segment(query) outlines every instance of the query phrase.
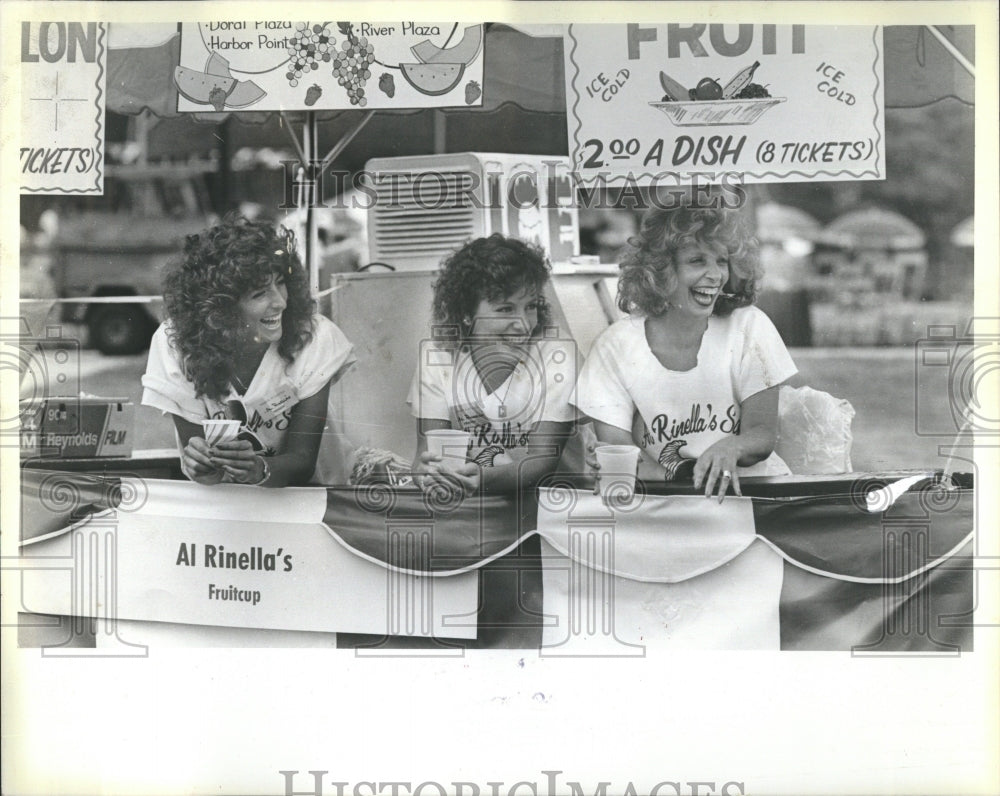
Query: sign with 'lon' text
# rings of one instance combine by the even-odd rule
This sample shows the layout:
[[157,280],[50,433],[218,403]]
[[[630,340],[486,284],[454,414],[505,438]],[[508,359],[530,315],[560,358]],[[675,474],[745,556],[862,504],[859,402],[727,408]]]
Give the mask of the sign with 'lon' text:
[[64,21],[34,22],[22,21],[21,26],[20,59],[21,73],[21,133],[19,153],[22,192],[46,194],[103,194],[104,129],[107,27],[104,23]]
[[574,172],[585,182],[627,185],[674,185],[695,182],[780,182],[885,179],[882,30],[876,26],[674,24],[570,25],[568,29],[565,44],[568,137]]

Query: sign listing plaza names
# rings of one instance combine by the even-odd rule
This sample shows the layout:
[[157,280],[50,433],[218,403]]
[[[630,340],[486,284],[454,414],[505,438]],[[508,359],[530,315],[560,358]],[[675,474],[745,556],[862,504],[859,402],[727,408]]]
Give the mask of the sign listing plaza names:
[[219,20],[199,23],[181,23],[180,62],[172,76],[179,94],[177,111],[196,112],[349,109],[390,109],[480,106],[483,93],[484,25],[452,22],[286,21]]
[[20,182],[22,192],[48,194],[103,194],[105,76],[107,24],[103,23],[66,21],[34,22],[23,21],[20,32],[21,99],[21,135],[19,144]]
[[720,181],[724,175],[738,173],[745,182],[885,179],[882,32],[878,26],[671,24],[569,25],[566,35],[567,124],[573,168],[583,181],[641,185]]

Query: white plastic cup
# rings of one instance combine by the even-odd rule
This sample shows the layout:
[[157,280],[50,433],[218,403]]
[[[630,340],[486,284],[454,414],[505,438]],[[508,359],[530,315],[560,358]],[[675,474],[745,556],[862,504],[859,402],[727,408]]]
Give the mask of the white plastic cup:
[[223,442],[229,442],[237,439],[241,425],[241,421],[237,420],[223,419],[209,419],[202,421],[205,439],[210,446],[213,446]]
[[630,501],[634,493],[638,458],[640,451],[638,447],[631,445],[598,445],[595,450],[596,459],[600,467],[599,474],[600,478],[599,487],[601,496],[605,498],[610,496]]
[[470,435],[469,431],[450,429],[436,429],[425,432],[427,444],[427,451],[442,457],[442,463],[452,468],[456,468],[465,465]]

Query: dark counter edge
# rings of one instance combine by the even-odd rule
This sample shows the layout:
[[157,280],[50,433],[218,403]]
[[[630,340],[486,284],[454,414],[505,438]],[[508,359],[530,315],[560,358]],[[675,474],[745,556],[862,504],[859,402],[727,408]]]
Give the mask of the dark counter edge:
[[[923,469],[858,472],[840,474],[743,477],[740,481],[744,496],[752,497],[791,497],[812,495],[849,494],[861,488],[868,491],[917,474],[926,474],[929,482],[936,483],[943,479],[942,469]],[[21,468],[82,473],[111,477],[120,476],[141,476],[179,480],[184,480],[178,456],[83,458],[70,459],[40,458],[22,460]],[[699,495],[691,480],[675,482],[641,481],[639,489],[650,495]],[[588,476],[557,474],[542,480],[541,487],[565,487],[582,490],[590,489]],[[974,488],[974,477],[972,473],[951,473],[951,480],[955,487],[966,489]],[[355,489],[348,485],[329,485],[330,489]]]

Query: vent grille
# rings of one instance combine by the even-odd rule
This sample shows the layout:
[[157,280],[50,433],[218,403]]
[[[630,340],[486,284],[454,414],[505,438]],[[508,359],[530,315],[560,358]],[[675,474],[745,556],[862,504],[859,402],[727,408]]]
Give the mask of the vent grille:
[[372,251],[373,259],[406,268],[436,268],[443,257],[483,231],[480,181],[478,176],[467,170],[436,169],[432,171],[422,170],[380,171],[370,175],[369,186],[376,195],[370,215],[369,237],[377,243]]

